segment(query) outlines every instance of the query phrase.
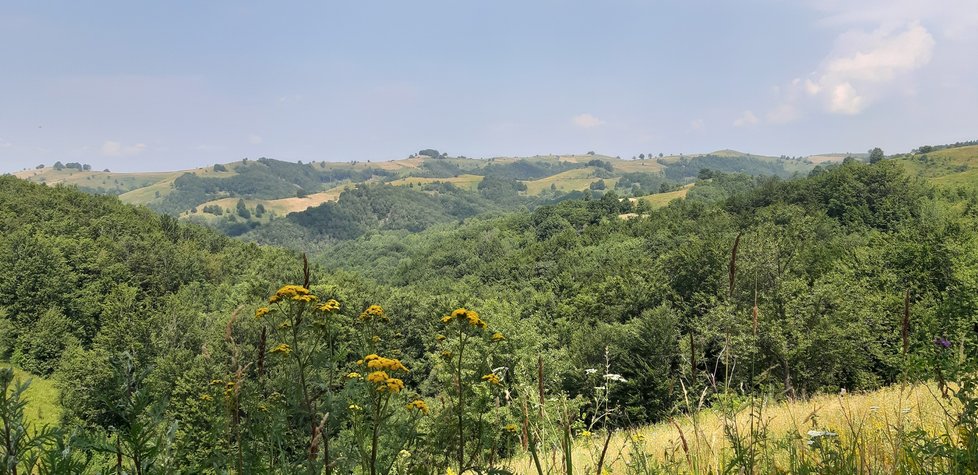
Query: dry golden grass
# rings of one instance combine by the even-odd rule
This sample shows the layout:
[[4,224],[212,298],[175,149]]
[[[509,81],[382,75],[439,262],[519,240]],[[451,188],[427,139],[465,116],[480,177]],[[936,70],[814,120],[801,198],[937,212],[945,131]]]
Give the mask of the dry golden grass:
[[[791,450],[796,451],[795,459],[816,456],[808,444],[811,430],[832,431],[842,447],[854,447],[855,457],[864,472],[885,473],[892,469],[895,456],[900,453],[898,433],[920,428],[931,434],[955,434],[945,410],[948,404],[934,387],[921,385],[914,387],[895,386],[872,392],[841,395],[822,395],[805,401],[766,403],[754,424],[764,429],[766,435],[757,447],[758,455],[768,466],[787,471]],[[656,465],[681,473],[720,473],[734,454],[729,439],[725,433],[725,425],[734,420],[712,409],[678,417],[670,421],[631,431],[612,434],[604,465],[608,473],[625,473],[627,464],[634,464],[633,455],[640,452]],[[575,473],[595,473],[604,438],[601,433],[578,439],[573,455]],[[741,437],[749,435],[751,421],[749,407],[745,405],[734,417]],[[516,473],[535,473],[530,456],[524,455],[511,461],[510,468]],[[560,460],[551,453],[541,455],[546,470],[547,460]],[[685,441],[689,454],[683,447]],[[553,472],[562,472],[562,467]]]
[[[527,186],[527,195],[537,195],[546,190],[551,189],[551,185],[555,186],[557,190],[566,192],[587,190],[592,183],[602,180],[595,173],[592,167],[585,168],[573,169],[536,180],[523,181]],[[606,189],[613,189],[619,178],[604,178]]]
[[640,200],[645,202],[652,206],[655,209],[664,207],[674,200],[684,198],[695,184],[690,183],[677,190],[669,192],[643,196],[631,199],[636,201]]
[[656,173],[660,172],[664,167],[654,159],[648,159],[646,160],[612,160],[611,162],[616,172],[633,172]]
[[832,163],[840,163],[846,158],[846,154],[837,153],[839,154],[828,154],[812,155],[805,158],[813,164]]
[[[348,185],[342,185],[317,193],[312,193],[302,198],[294,197],[270,200],[250,199],[244,199],[246,207],[253,211],[258,204],[262,204],[267,212],[272,212],[279,216],[283,216],[293,212],[300,212],[327,202],[338,200],[340,195]],[[182,217],[195,216],[202,216],[208,218],[213,216],[203,212],[204,207],[216,205],[224,209],[229,209],[233,214],[240,198],[236,197],[230,197],[210,201],[197,206],[197,213],[192,213],[188,211],[183,213]]]

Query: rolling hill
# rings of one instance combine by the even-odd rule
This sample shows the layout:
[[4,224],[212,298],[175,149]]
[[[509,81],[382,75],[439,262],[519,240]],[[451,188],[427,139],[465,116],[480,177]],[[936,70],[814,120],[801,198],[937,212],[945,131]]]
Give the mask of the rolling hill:
[[813,164],[727,150],[707,154],[662,157],[657,159],[629,160],[595,154],[563,155],[542,155],[527,157],[494,157],[486,159],[459,157],[415,155],[405,159],[382,162],[324,162],[296,163],[268,159],[246,160],[187,170],[156,172],[119,173],[54,166],[15,172],[16,177],[39,183],[72,185],[88,193],[116,195],[125,203],[145,205],[157,211],[187,218],[204,214],[199,209],[205,206],[220,206],[227,210],[234,207],[241,198],[252,211],[258,204],[280,216],[336,200],[343,188],[360,183],[389,183],[396,186],[420,186],[438,182],[451,184],[463,190],[476,192],[486,175],[518,180],[526,185],[525,195],[534,196],[553,191],[569,192],[586,190],[600,179],[611,189],[623,173],[665,174],[678,181],[694,177],[700,165],[709,163],[723,171],[736,171],[751,174],[788,174],[811,169]]

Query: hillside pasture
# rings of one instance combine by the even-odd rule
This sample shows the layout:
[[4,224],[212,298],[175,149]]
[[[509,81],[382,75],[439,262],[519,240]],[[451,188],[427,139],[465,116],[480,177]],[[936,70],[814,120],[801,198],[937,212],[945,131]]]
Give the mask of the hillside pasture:
[[416,177],[407,177],[389,182],[389,184],[396,186],[406,186],[427,184],[434,183],[449,183],[461,189],[469,191],[477,191],[478,186],[484,177],[479,175],[464,174],[456,177],[440,178]]

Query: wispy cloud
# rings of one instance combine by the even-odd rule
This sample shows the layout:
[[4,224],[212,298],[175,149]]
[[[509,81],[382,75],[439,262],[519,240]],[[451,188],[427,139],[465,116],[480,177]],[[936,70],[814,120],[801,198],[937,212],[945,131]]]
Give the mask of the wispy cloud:
[[253,145],[258,145],[263,143],[264,142],[263,137],[257,134],[251,134],[248,138],[248,142]]
[[105,140],[100,148],[101,154],[108,157],[122,157],[138,155],[146,150],[146,145],[142,143],[128,145],[115,141]]
[[600,126],[605,124],[606,122],[594,116],[589,113],[583,113],[572,117],[572,123],[576,126],[582,128],[592,128]]
[[732,125],[735,127],[740,127],[751,126],[756,125],[759,121],[758,117],[750,110],[745,110],[741,116],[734,120]]

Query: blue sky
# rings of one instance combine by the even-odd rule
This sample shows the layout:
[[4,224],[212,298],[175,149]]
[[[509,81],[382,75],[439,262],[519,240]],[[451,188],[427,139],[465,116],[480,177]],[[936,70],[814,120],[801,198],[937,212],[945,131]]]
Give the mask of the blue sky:
[[877,145],[892,153],[925,144],[978,139],[978,0],[843,0],[642,1],[638,0],[282,2],[204,1],[51,1],[6,0],[0,8],[0,171],[12,171],[44,163],[78,161],[113,170],[168,170],[264,156],[293,161],[396,160],[425,147],[471,157],[596,152],[627,157],[644,153],[695,153],[727,148],[772,155],[863,151]]

